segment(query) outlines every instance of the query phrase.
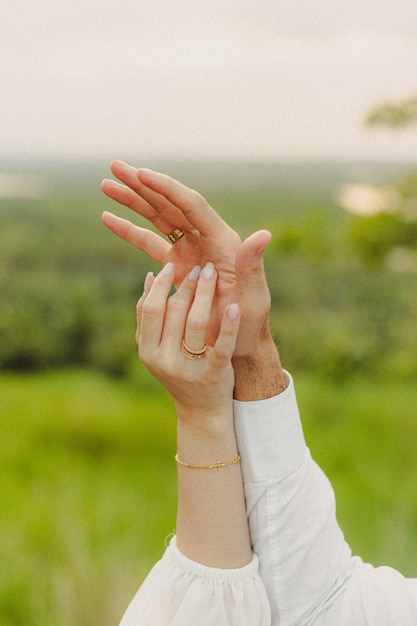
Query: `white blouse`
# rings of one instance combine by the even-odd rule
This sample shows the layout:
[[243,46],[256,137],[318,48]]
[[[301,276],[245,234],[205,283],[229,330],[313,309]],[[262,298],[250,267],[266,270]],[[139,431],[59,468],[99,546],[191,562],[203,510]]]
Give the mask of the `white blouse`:
[[258,573],[258,558],[254,555],[251,563],[240,569],[223,570],[204,566],[185,557],[176,546],[174,537],[171,541],[162,558],[153,568],[135,596],[123,618],[120,626],[198,626],[270,626],[271,620],[269,604],[265,589]]
[[251,563],[242,569],[222,570],[207,567],[189,560],[179,552],[173,540],[160,561],[153,568],[130,605],[119,626],[273,626],[417,626],[417,579],[407,579],[389,567],[374,568],[353,556],[336,521],[334,493],[328,480],[312,459],[304,441],[292,379],[287,374],[287,390],[274,398],[249,403],[235,402],[235,425],[244,481],[246,501],[254,555]]

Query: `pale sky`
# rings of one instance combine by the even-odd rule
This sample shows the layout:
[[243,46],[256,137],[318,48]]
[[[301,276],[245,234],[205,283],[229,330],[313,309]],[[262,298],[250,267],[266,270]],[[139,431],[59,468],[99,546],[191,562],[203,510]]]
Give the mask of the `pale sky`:
[[129,158],[140,164],[147,158],[281,159],[344,158],[416,159],[417,130],[398,133],[363,130],[364,114],[380,100],[402,98],[417,94],[417,0],[141,0],[38,0],[0,0],[0,117],[0,157],[14,157]]

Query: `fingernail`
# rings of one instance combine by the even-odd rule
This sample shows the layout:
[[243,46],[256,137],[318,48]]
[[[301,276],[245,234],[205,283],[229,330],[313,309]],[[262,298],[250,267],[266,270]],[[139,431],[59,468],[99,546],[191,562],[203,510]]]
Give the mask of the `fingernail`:
[[228,315],[229,319],[233,321],[236,320],[239,314],[239,307],[237,303],[232,303],[234,304],[231,304],[228,310]]
[[170,262],[166,264],[161,271],[161,274],[166,275],[170,275],[173,273],[174,267],[173,263]]
[[193,281],[197,280],[199,276],[201,271],[201,267],[198,265],[196,265],[191,271],[188,276],[188,279]]
[[207,280],[209,280],[213,278],[214,274],[214,264],[210,262],[208,262],[205,267],[203,271],[203,277]]
[[153,272],[148,272],[145,279],[144,286],[144,291],[145,293],[149,290],[152,278],[153,278]]

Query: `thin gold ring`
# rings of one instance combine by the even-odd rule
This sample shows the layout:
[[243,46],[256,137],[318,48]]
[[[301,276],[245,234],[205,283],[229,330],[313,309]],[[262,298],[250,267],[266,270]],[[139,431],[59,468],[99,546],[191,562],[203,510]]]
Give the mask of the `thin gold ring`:
[[188,358],[194,360],[200,359],[204,357],[207,350],[207,345],[205,345],[202,349],[197,351],[192,349],[188,347],[184,340],[183,339],[181,348],[184,355]]
[[180,238],[184,236],[185,232],[181,229],[179,228],[175,228],[167,237],[171,244],[175,244]]

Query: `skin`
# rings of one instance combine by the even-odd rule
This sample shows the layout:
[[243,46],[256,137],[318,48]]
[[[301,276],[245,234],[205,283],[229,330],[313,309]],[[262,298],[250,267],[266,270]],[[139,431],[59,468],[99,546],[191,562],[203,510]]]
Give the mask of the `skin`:
[[[219,459],[227,461],[238,457],[233,425],[233,410],[232,395],[234,383],[234,373],[231,360],[236,344],[240,319],[239,307],[233,303],[226,308],[221,320],[217,339],[201,359],[193,360],[186,357],[180,348],[183,337],[194,346],[204,345],[210,319],[209,312],[215,298],[218,275],[211,263],[200,272],[198,267],[182,282],[173,296],[168,297],[174,280],[174,266],[169,262],[156,277],[148,274],[144,292],[137,306],[137,339],[140,357],[149,370],[166,388],[173,398],[178,418],[178,457],[188,463],[211,465]],[[211,567],[238,568],[250,562],[252,557],[240,465],[234,464],[221,469],[192,469],[178,465],[177,546],[184,555],[195,561]]]
[[[168,176],[145,169],[137,169],[120,161],[112,161],[111,172],[121,182],[105,179],[102,183],[102,190],[108,197],[129,208],[150,222],[163,236],[108,212],[103,213],[103,222],[107,228],[163,265],[169,262],[174,264],[174,283],[177,287],[195,265],[204,266],[209,261],[215,264],[218,275],[215,298],[206,332],[206,343],[213,345],[218,335],[221,319],[226,306],[235,300],[239,303],[241,314],[240,328],[233,357],[235,377],[234,395],[236,399],[244,401],[258,400],[274,396],[285,389],[285,380],[279,357],[269,327],[270,296],[263,267],[263,254],[271,238],[271,234],[264,230],[258,231],[242,242],[238,234],[228,226],[200,194]],[[167,241],[166,236],[179,226],[186,234],[173,245]]]

